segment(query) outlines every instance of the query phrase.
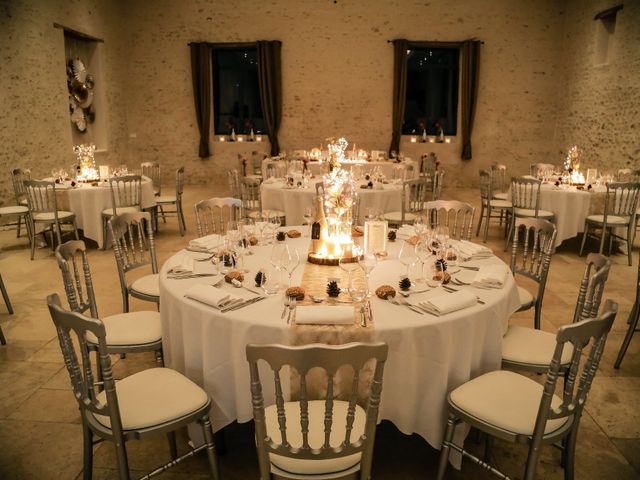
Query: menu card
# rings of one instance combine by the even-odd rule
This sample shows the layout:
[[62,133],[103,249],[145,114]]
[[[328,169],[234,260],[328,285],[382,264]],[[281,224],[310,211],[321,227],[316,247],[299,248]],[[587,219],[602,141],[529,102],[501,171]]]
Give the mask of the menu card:
[[364,251],[378,253],[376,252],[386,251],[388,223],[385,221],[366,221],[364,228]]

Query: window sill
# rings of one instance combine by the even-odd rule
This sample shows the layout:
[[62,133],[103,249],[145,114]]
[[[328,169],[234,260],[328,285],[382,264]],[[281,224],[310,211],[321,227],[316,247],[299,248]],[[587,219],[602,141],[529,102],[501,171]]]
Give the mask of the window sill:
[[450,144],[456,144],[458,137],[456,136],[445,136],[443,141],[439,141],[438,137],[432,136],[427,136],[425,141],[422,136],[412,135],[401,135],[401,143],[416,144],[416,145],[423,144],[427,144],[431,145],[436,144],[441,144],[445,145]]

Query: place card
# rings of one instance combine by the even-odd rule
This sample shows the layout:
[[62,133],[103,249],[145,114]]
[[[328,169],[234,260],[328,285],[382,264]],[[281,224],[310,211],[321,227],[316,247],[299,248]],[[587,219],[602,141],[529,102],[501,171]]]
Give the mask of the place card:
[[385,221],[366,221],[364,228],[364,252],[379,252],[386,251],[387,237],[388,223]]

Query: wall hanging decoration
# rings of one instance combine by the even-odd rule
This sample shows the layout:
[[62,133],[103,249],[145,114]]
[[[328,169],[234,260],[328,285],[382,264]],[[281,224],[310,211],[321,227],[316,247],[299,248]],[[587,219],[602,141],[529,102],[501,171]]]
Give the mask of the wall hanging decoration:
[[93,122],[95,115],[92,105],[94,97],[94,78],[87,70],[83,61],[78,57],[68,61],[67,68],[67,80],[69,95],[69,103],[71,120],[80,132],[85,132],[87,128],[87,124]]

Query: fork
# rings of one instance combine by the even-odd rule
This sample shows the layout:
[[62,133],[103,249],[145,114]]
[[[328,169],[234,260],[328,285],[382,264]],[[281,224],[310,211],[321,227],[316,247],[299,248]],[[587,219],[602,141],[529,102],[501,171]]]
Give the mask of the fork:
[[388,300],[393,304],[399,306],[404,306],[416,313],[423,315],[423,312],[409,303],[403,303],[398,300],[397,300],[390,298]]
[[[459,290],[448,286],[443,285],[443,289],[448,292],[451,293],[457,292]],[[476,296],[477,303],[481,304],[485,304],[487,302],[482,301],[479,296]],[[466,285],[470,285],[471,284],[460,283],[462,284],[458,284],[462,286]]]
[[294,314],[296,308],[296,304],[297,302],[295,297],[290,297],[289,306],[288,305],[289,311],[289,313],[287,317],[287,324],[290,324],[292,317]]

